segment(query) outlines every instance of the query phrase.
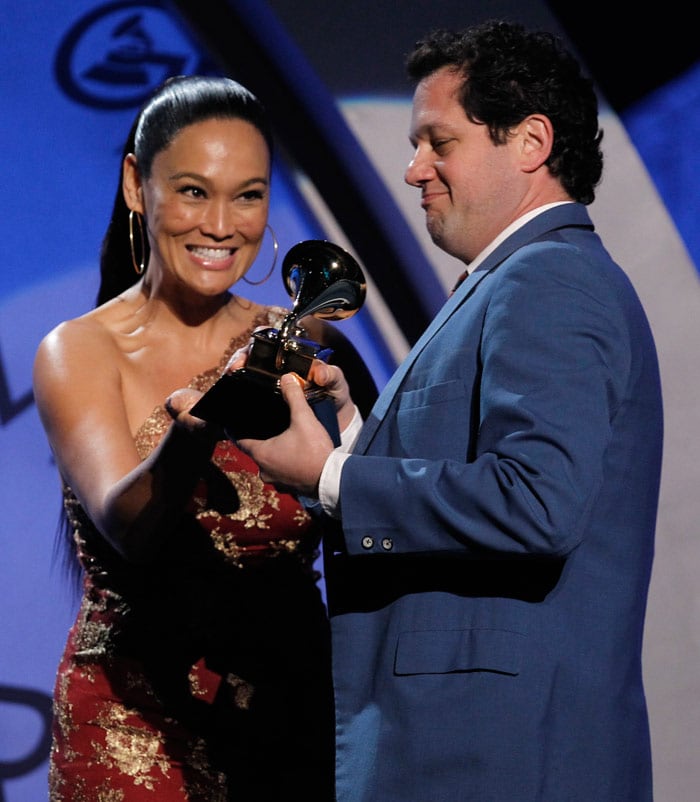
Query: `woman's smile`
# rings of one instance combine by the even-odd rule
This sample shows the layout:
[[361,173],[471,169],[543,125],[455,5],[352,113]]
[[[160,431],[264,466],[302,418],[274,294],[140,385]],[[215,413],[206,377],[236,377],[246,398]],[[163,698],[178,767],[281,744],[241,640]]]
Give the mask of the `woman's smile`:
[[200,246],[189,245],[186,247],[188,251],[201,266],[211,269],[226,269],[230,267],[238,248],[228,247]]

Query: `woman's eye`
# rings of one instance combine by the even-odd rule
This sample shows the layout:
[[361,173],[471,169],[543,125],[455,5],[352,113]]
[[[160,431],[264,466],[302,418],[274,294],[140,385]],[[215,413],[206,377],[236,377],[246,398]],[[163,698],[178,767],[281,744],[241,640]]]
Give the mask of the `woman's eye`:
[[260,200],[264,198],[264,194],[262,190],[257,189],[251,190],[242,193],[241,198],[245,201],[255,201]]
[[193,185],[187,185],[182,187],[177,191],[180,193],[195,198],[201,198],[206,196],[204,190],[197,186]]

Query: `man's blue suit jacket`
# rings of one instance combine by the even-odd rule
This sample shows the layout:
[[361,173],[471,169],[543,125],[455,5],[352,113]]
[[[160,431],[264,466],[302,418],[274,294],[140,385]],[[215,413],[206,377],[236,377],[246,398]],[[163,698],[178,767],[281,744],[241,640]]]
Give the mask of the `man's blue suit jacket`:
[[568,204],[545,211],[502,243],[447,302],[379,398],[341,475],[342,547],[326,557],[327,592],[332,619],[337,720],[337,797],[339,802],[645,802],[652,799],[649,734],[641,669],[641,646],[656,519],[662,443],[662,408],[656,352],[647,320],[629,280],[604,249],[583,205]]

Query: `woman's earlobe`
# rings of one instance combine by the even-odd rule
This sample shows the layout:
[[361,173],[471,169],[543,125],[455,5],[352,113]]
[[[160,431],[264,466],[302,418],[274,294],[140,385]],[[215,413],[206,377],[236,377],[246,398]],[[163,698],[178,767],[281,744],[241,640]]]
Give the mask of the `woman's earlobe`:
[[136,160],[135,154],[128,154],[124,160],[122,170],[122,189],[125,201],[129,209],[140,214],[144,214],[144,208],[142,194],[142,184]]

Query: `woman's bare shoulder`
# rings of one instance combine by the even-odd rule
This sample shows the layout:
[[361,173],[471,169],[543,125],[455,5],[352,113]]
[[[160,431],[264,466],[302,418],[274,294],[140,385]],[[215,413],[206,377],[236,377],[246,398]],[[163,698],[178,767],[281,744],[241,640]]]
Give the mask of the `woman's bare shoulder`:
[[61,322],[44,336],[37,351],[37,358],[47,356],[54,360],[69,356],[92,355],[103,350],[108,351],[114,347],[114,336],[101,311],[97,309],[78,317]]
[[78,381],[89,387],[92,379],[103,381],[111,374],[116,375],[119,354],[116,333],[119,325],[115,322],[115,314],[119,314],[117,306],[110,302],[80,316],[61,322],[43,337],[36,352],[33,371],[35,388],[56,383],[58,390],[63,383],[74,383]]

